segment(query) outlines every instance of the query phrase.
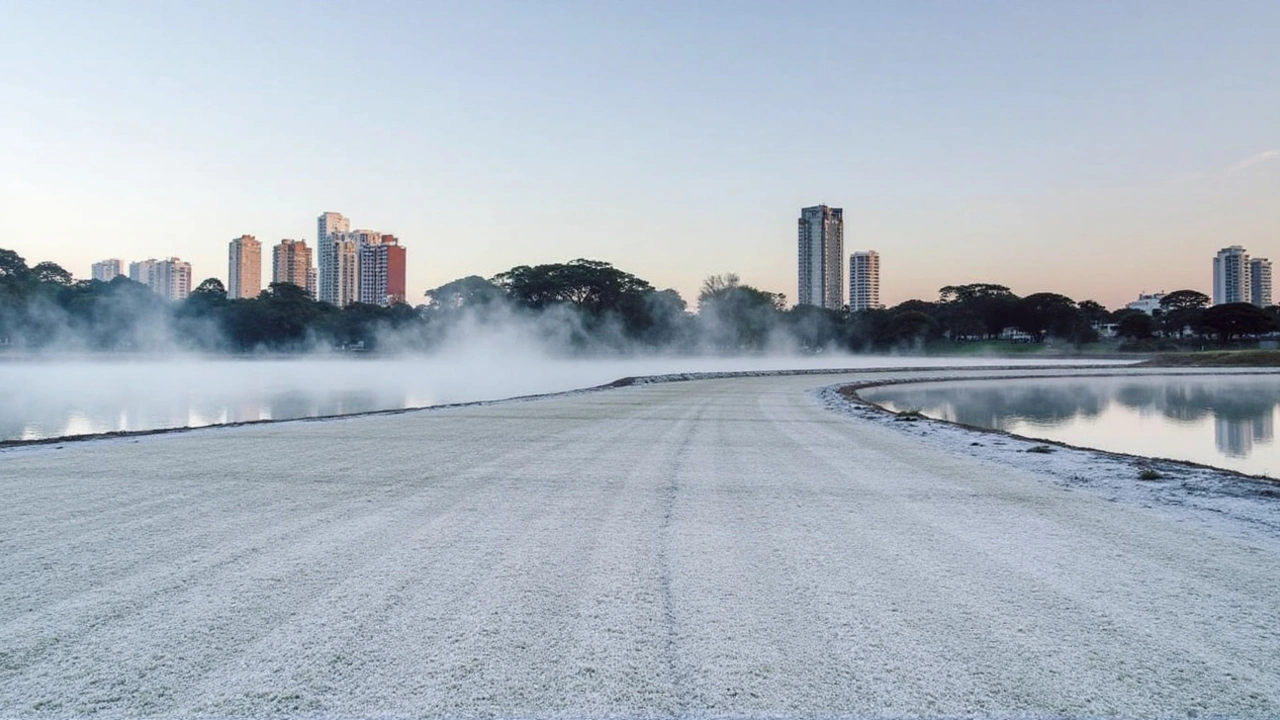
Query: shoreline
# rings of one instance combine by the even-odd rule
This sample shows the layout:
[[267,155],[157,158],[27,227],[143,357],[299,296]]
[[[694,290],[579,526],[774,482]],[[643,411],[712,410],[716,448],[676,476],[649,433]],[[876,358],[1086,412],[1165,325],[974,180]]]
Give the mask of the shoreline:
[[[1139,368],[1156,368],[1152,373],[1090,373],[1077,376],[1065,375],[1012,375],[965,378],[943,378],[905,379],[854,383],[838,387],[835,392],[852,405],[870,407],[899,423],[901,414],[861,396],[859,391],[871,388],[918,384],[935,384],[974,381],[1009,380],[1031,380],[1051,378],[1110,378],[1131,376],[1154,377],[1280,375],[1280,368],[1232,366],[1217,366],[1211,367],[1143,365]],[[1036,444],[1072,450],[1099,453],[1119,459],[1139,462],[1169,464],[1224,473],[1280,486],[1280,478],[1256,474],[1183,459],[1144,455],[1075,444],[1052,439],[1031,437],[1004,430],[941,419],[921,414],[913,417],[912,422],[940,423],[974,433],[1000,436]],[[1219,372],[1204,372],[1215,369]]]

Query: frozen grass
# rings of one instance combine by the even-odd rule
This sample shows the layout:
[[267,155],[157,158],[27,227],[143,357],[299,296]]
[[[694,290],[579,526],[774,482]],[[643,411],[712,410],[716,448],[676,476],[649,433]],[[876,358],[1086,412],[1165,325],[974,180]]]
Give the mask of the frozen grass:
[[[812,390],[865,377],[841,376],[748,377],[646,385],[525,402],[307,423],[289,423],[7,450],[0,461],[0,717],[877,717],[1271,717],[1280,714],[1280,540],[1275,529],[1275,498],[1240,495],[1211,521],[1205,509],[1166,503],[1144,509],[1141,495],[1110,496],[1085,480],[1074,486],[1056,472],[1107,475],[1116,467],[1066,449],[1042,457],[1016,452],[1015,441],[950,428],[928,421],[902,424],[869,409],[828,410]],[[1138,482],[1129,464],[1125,482],[1178,497],[1176,482]]]

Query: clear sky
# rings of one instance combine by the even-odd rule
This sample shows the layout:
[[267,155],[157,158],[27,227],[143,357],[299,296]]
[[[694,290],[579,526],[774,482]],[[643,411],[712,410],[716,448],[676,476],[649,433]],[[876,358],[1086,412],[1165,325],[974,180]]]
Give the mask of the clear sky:
[[1220,247],[1237,243],[1280,262],[1280,2],[1075,0],[819,2],[605,0],[488,2],[100,0],[0,0],[0,242],[33,262],[52,259],[84,278],[93,260],[177,256],[192,262],[195,278],[226,277],[226,243],[245,232],[270,245],[286,237],[314,241],[316,214],[341,211],[358,227],[395,233],[408,248],[410,296],[469,273],[489,276],[513,266],[586,257],[604,260],[692,299],[703,276],[731,271],[758,286],[796,298],[796,220],[800,206],[825,203],[845,208],[847,250],[879,250],[885,302],[934,297],[945,283],[1002,282],[1021,294],[1045,290],[1119,306],[1142,290],[1211,289],[1210,259]]

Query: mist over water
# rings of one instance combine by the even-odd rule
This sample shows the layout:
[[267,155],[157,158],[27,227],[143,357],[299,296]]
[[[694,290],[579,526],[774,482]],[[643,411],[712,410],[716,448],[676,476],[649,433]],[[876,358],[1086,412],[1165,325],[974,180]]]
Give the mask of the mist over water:
[[582,357],[491,345],[478,344],[435,355],[365,356],[346,354],[246,357],[176,355],[124,358],[110,356],[17,358],[0,359],[0,440],[28,440],[116,431],[130,431],[322,416],[497,399],[599,386],[624,377],[692,372],[951,366],[993,364],[1043,364],[1045,360],[1024,360],[853,355],[843,354],[720,356],[679,356],[629,355]]

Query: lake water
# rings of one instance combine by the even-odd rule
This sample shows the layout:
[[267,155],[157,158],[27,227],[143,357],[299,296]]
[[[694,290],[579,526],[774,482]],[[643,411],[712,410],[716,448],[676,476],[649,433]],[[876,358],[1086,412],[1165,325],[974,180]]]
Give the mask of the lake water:
[[[766,357],[614,357],[585,360],[560,358],[497,346],[443,356],[390,358],[335,356],[258,359],[216,358],[180,358],[0,359],[0,440],[25,440],[116,431],[133,431],[276,419],[302,418],[505,398],[596,386],[629,376],[687,372],[874,367],[925,367],[992,364],[992,360],[823,355]],[[1044,364],[1045,360],[998,360],[998,364]]]
[[1280,401],[1280,375],[1244,376],[1145,377],[1137,378],[1066,378],[962,382],[869,388],[860,392],[863,398],[895,411],[917,410],[930,417],[1013,433],[1021,436],[1138,455],[1185,460],[1253,474],[1280,477],[1280,446],[1275,441],[1276,414]]

